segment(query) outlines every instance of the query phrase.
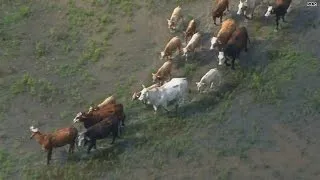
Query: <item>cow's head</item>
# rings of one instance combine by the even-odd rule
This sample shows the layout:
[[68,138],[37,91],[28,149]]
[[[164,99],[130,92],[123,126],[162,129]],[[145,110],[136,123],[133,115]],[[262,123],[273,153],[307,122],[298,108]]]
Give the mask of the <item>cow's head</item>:
[[163,60],[165,55],[165,52],[163,50],[160,54],[160,59]]
[[146,101],[146,100],[148,96],[148,89],[143,85],[142,84],[143,90],[141,92],[140,97],[138,99],[141,101]]
[[225,62],[226,58],[225,60],[224,52],[222,51],[220,51],[218,55],[218,59],[219,63],[217,64],[221,65]]
[[243,2],[240,0],[238,7],[238,9],[237,14],[240,15],[246,10],[247,6],[247,0]]
[[274,9],[272,5],[269,4],[268,9],[267,7],[267,12],[265,13],[265,17],[269,17],[270,15],[274,13]]
[[200,93],[202,89],[204,87],[205,83],[201,82],[196,82],[197,88]]
[[175,21],[167,19],[168,27],[169,29],[174,30],[176,29],[176,25]]
[[152,79],[154,83],[162,77],[156,74],[152,73]]
[[212,37],[211,42],[210,50],[214,49],[214,47],[217,41],[217,37]]
[[132,101],[133,101],[139,98],[141,94],[141,92],[134,92],[132,96]]
[[39,129],[38,128],[34,128],[32,125],[30,128],[30,130],[32,134],[31,133],[30,139],[32,139],[33,138],[35,134],[39,133]]
[[83,120],[87,118],[87,113],[83,112],[79,112],[73,120],[74,123],[83,122]]

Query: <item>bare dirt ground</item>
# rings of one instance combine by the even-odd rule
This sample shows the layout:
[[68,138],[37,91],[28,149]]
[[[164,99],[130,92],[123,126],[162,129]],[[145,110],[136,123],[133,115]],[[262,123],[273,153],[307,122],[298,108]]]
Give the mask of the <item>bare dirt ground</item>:
[[[195,82],[211,68],[218,66],[214,54],[208,50],[212,33],[216,34],[220,26],[215,26],[210,15],[212,2],[205,0],[192,0],[185,2],[147,0],[143,2],[123,0],[114,1],[94,0],[70,1],[10,1],[2,0],[0,8],[0,111],[0,179],[90,179],[235,179],[239,180],[256,179],[319,179],[319,126],[320,87],[319,80],[319,45],[320,7],[307,7],[304,1],[293,1],[293,8],[287,17],[288,23],[281,23],[282,30],[273,33],[275,23],[273,17],[267,19],[262,16],[267,6],[267,1],[260,1],[253,20],[246,21],[241,17],[236,16],[238,1],[232,1],[226,17],[233,17],[242,25],[248,27],[251,42],[248,53],[242,53],[240,65],[233,71],[225,67],[218,67],[224,74],[224,82],[218,93],[199,95],[195,90]],[[159,60],[159,55],[169,39],[175,35],[181,36],[181,32],[169,33],[166,21],[177,4],[181,5],[186,18],[185,27],[188,19],[195,18],[203,35],[202,48],[189,63],[185,63],[177,57],[174,73],[175,77],[188,76],[191,91],[187,104],[181,108],[178,118],[162,112],[157,115],[153,115],[152,108],[130,101],[132,92],[141,88],[141,84],[151,85],[151,74],[164,63]],[[99,149],[88,156],[81,148],[73,156],[67,156],[66,147],[54,150],[52,166],[45,167],[45,154],[34,140],[30,140],[29,126],[34,125],[44,132],[49,132],[58,128],[72,125],[72,120],[77,112],[86,110],[91,103],[98,103],[111,94],[115,94],[124,105],[127,116],[127,124],[125,136],[117,141],[115,146],[109,146],[109,139],[98,142]]]

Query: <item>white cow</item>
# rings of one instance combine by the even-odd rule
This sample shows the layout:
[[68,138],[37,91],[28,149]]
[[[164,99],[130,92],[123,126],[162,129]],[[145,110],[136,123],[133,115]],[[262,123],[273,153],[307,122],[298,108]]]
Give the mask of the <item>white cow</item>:
[[218,86],[220,86],[221,82],[221,73],[216,69],[218,68],[213,68],[215,69],[211,69],[201,78],[200,82],[196,82],[197,87],[199,92],[201,93],[204,86],[211,84],[210,85],[210,89],[212,89],[216,84],[214,83],[218,81]]
[[252,19],[255,7],[256,7],[256,0],[240,0],[238,7],[238,8],[237,14],[239,15],[243,14],[250,19]]
[[155,112],[156,113],[159,106],[162,106],[167,112],[168,110],[167,105],[168,107],[169,102],[174,101],[176,101],[176,111],[181,104],[184,103],[186,95],[187,95],[188,87],[188,83],[186,78],[174,78],[160,87],[156,87],[152,89],[147,89],[143,84],[143,89],[139,98],[140,101],[145,101],[149,104],[152,104]]

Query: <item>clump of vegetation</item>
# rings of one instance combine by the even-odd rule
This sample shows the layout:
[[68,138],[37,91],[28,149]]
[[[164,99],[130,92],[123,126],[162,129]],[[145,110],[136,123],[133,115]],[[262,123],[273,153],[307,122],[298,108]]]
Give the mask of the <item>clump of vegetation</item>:
[[46,55],[48,51],[46,45],[44,43],[40,42],[36,42],[35,49],[35,54],[37,58],[40,58]]
[[23,19],[28,17],[31,13],[30,7],[22,5],[24,6],[20,6],[15,12],[8,14],[10,15],[4,16],[4,17],[2,21],[5,25],[8,25],[16,23],[22,20]]
[[14,164],[14,158],[7,152],[1,149],[0,150],[0,179],[9,179],[13,172],[14,172],[14,167],[15,169],[16,164]]
[[51,83],[43,79],[36,79],[29,74],[24,74],[22,78],[17,80],[18,81],[14,82],[10,89],[14,96],[15,95],[23,93],[28,93],[33,96],[35,96],[39,98],[41,102],[45,102],[49,103],[53,101],[54,95],[58,93],[58,89],[54,87]]

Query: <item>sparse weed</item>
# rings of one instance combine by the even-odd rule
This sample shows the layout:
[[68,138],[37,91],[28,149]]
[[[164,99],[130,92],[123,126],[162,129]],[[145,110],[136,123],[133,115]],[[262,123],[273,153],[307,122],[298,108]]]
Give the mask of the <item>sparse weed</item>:
[[27,6],[20,6],[16,11],[8,15],[3,18],[3,23],[6,25],[14,24],[17,23],[25,18],[27,18],[31,13],[31,11],[29,7]]
[[45,56],[48,51],[46,45],[44,43],[40,42],[36,42],[35,47],[35,54],[37,58],[41,58],[41,57]]

